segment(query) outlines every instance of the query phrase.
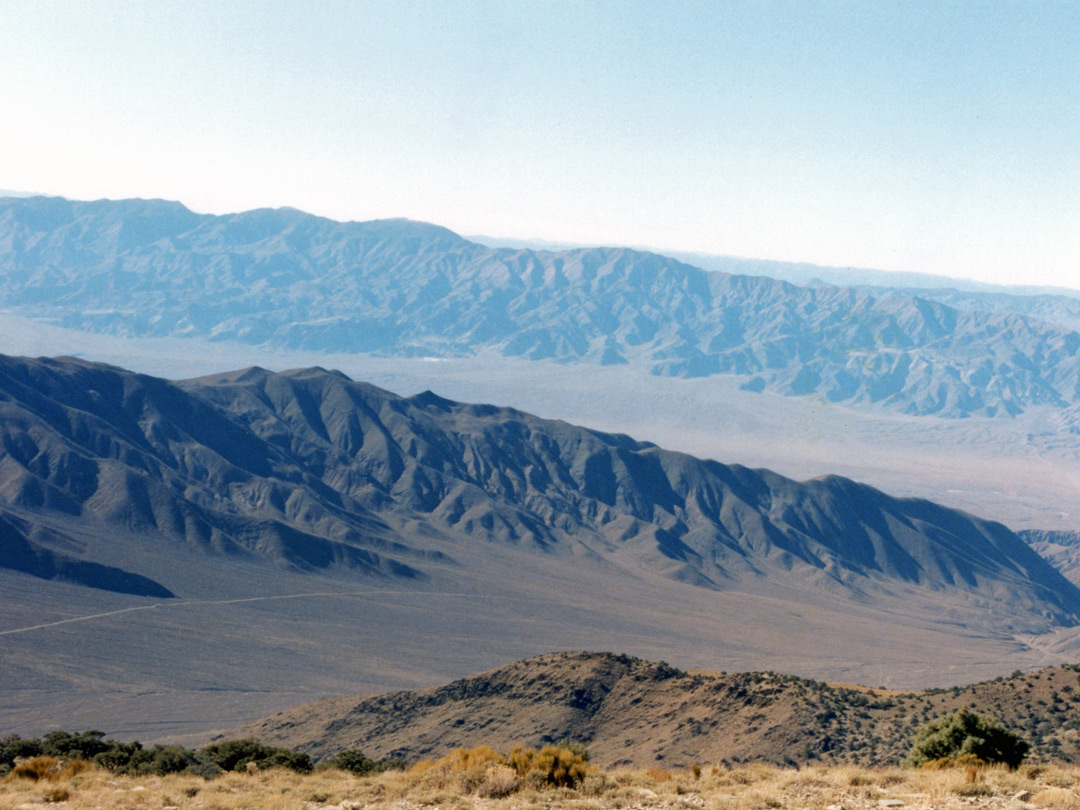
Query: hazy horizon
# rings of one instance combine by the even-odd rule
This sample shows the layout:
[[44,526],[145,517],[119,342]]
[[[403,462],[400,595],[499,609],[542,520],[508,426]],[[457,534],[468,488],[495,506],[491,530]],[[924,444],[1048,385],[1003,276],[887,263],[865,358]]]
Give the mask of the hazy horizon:
[[439,3],[326,2],[313,10],[239,0],[215,5],[132,6],[108,0],[67,5],[16,1],[8,4],[0,40],[0,102],[18,124],[0,133],[2,185],[83,199],[149,197],[179,200],[197,212],[216,213],[286,205],[336,219],[408,218],[441,224],[457,232],[562,242],[653,246],[662,250],[934,274],[1003,284],[1070,285],[1080,262],[1080,154],[1074,136],[1080,122],[1080,71],[1073,56],[1080,6],[1062,3],[843,3],[739,2],[662,7],[646,2]]
[[[797,270],[809,280],[814,269],[823,270],[825,276],[834,275],[838,278],[822,278],[823,283],[889,286],[886,282],[894,282],[897,288],[922,286],[940,287],[955,286],[959,289],[999,290],[1027,294],[1042,294],[1058,292],[1069,294],[1080,292],[1080,284],[1064,285],[983,281],[948,275],[845,265],[825,265],[808,262],[791,262],[763,257],[686,251],[650,245],[605,243],[562,242],[534,236],[457,233],[461,238],[491,247],[508,247],[538,250],[557,250],[602,247],[616,247],[667,255],[692,265],[698,260],[710,259],[719,262],[746,262],[736,271],[744,274],[770,276],[770,270],[777,271],[786,267]],[[25,198],[39,196],[52,196],[77,202],[84,201],[64,195],[0,188],[0,198]],[[225,216],[244,212],[238,211],[215,213],[196,210],[184,205],[199,215]],[[721,269],[707,266],[711,262],[703,261],[700,266],[707,270]],[[844,276],[856,276],[866,274],[865,278],[842,280]],[[784,272],[778,272],[775,277],[788,277]],[[431,225],[446,227],[437,222],[426,222]],[[794,283],[807,283],[800,278]],[[374,219],[395,219],[389,216]],[[291,206],[277,206],[281,208],[295,208]]]

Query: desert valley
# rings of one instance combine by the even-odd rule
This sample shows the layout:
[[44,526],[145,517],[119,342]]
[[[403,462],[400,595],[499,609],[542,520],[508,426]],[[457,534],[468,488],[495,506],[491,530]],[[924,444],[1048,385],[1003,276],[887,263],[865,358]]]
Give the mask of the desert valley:
[[1028,0],[939,3],[597,0],[152,3],[7,0],[0,30],[0,352],[0,809],[124,810],[1074,810],[1080,803],[1080,130],[1079,5]]
[[[488,247],[433,226],[403,221],[343,224],[285,209],[206,217],[165,201],[73,202],[56,198],[8,198],[0,203],[3,320],[0,481],[2,728],[27,738],[58,728],[103,728],[110,736],[199,744],[238,733],[324,757],[347,747],[411,761],[461,747],[581,739],[602,762],[896,762],[921,722],[968,704],[1036,732],[1038,757],[1073,761],[1076,731],[1015,697],[1057,683],[1040,700],[1073,718],[1069,692],[1080,639],[1079,545],[1075,526],[1080,368],[1075,296],[1063,291],[880,287],[787,282],[695,266],[633,249]],[[388,698],[347,697],[416,689]]]

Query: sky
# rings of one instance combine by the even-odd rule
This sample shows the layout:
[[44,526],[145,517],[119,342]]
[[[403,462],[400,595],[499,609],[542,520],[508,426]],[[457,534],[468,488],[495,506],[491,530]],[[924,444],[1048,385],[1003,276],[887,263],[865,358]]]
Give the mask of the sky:
[[0,0],[0,188],[62,195],[79,199],[153,197],[179,200],[198,212],[219,213],[285,205],[346,221],[400,216],[437,223],[460,233],[592,244],[618,244],[823,264],[936,273],[998,283],[1080,286],[1080,2],[955,2],[647,2],[636,0],[319,2]]

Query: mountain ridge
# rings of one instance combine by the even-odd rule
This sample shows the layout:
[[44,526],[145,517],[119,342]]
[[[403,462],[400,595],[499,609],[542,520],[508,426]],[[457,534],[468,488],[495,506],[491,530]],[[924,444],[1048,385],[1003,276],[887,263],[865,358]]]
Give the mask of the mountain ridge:
[[451,560],[456,536],[554,554],[586,553],[621,565],[644,566],[707,588],[748,587],[765,580],[818,588],[856,600],[899,587],[967,593],[988,605],[1003,596],[1062,623],[1080,617],[1080,592],[1005,527],[917,499],[896,499],[845,478],[826,476],[799,483],[774,473],[695,458],[621,435],[584,429],[495,406],[455,403],[428,392],[405,398],[317,367],[278,373],[252,368],[175,383],[81,360],[0,358],[2,434],[0,509],[55,509],[73,517],[88,513],[108,524],[219,553],[265,556],[300,569],[338,567],[387,577],[425,577],[420,560]]
[[[1064,409],[1080,398],[1080,335],[1071,329],[1078,319],[1065,313],[1062,327],[1006,311],[962,309],[902,292],[830,287],[802,287],[766,278],[705,271],[663,256],[621,248],[593,248],[554,252],[486,248],[435,225],[394,220],[344,224],[291,209],[263,209],[226,216],[196,215],[176,203],[140,201],[82,203],[52,198],[0,199],[0,304],[16,313],[73,328],[137,336],[193,336],[281,347],[450,358],[489,349],[505,356],[603,364],[634,364],[653,374],[676,376],[738,375],[749,390],[768,390],[914,414],[1009,416],[1039,403]],[[1032,313],[1066,312],[1041,305]]]
[[254,367],[174,382],[82,360],[0,358],[0,527],[16,527],[22,556],[0,558],[0,688],[9,698],[0,720],[18,732],[42,733],[45,722],[197,733],[240,723],[305,699],[358,690],[436,684],[470,671],[551,649],[612,644],[629,651],[720,668],[777,668],[839,680],[932,684],[1071,659],[1079,639],[1080,592],[1005,526],[917,499],[899,499],[843,478],[825,477],[800,483],[777,474],[667,451],[654,444],[492,405],[458,403],[430,392],[404,397],[317,367],[277,373]]

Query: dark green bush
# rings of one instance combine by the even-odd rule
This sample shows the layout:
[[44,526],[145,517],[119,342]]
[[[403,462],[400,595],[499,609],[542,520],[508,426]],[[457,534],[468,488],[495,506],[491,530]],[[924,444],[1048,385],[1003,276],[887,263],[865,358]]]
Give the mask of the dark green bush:
[[156,745],[149,749],[142,750],[129,761],[123,772],[134,774],[161,775],[176,773],[193,773],[211,778],[219,774],[222,770],[212,763],[197,756],[195,752],[180,746]]
[[118,744],[113,741],[106,740],[104,732],[93,730],[89,730],[79,733],[60,731],[56,731],[45,734],[41,739],[42,753],[62,759],[83,759],[91,761],[98,755],[110,750]]
[[195,764],[190,765],[180,772],[187,775],[202,777],[207,780],[215,779],[222,774],[222,769],[212,762],[198,760]]
[[115,773],[129,772],[131,764],[145,754],[140,743],[136,742],[126,743],[114,741],[109,741],[109,746],[92,757],[92,762]]
[[936,719],[920,728],[916,735],[912,748],[905,762],[909,766],[916,767],[945,760],[955,760],[962,757],[968,762],[974,758],[983,763],[1002,763],[1014,769],[1022,762],[1030,747],[1028,743],[996,721],[976,714],[965,708],[951,714]]
[[53,731],[38,739],[24,739],[14,734],[0,740],[0,776],[13,770],[15,759],[45,756],[64,762],[86,760],[114,773],[136,775],[160,775],[172,773],[186,773],[210,779],[227,770],[244,770],[249,762],[254,762],[258,768],[283,767],[306,774],[314,768],[311,759],[307,754],[260,744],[252,739],[223,742],[195,751],[178,746],[157,745],[145,750],[140,742],[124,742],[107,739],[103,732],[91,730],[83,732]]
[[0,776],[10,771],[14,766],[15,758],[28,758],[41,755],[43,753],[40,739],[24,739],[17,735],[10,735],[0,739]]
[[273,767],[285,767],[301,773],[307,773],[313,771],[313,764],[310,756],[304,753],[264,745],[253,739],[248,738],[212,744],[196,752],[199,757],[215,764],[224,771],[240,771],[245,769],[248,763],[252,762],[261,769]]
[[357,749],[346,749],[319,763],[321,767],[327,767],[336,768],[353,774],[357,776],[363,776],[395,769],[403,769],[406,765],[401,761],[383,760],[372,760]]

